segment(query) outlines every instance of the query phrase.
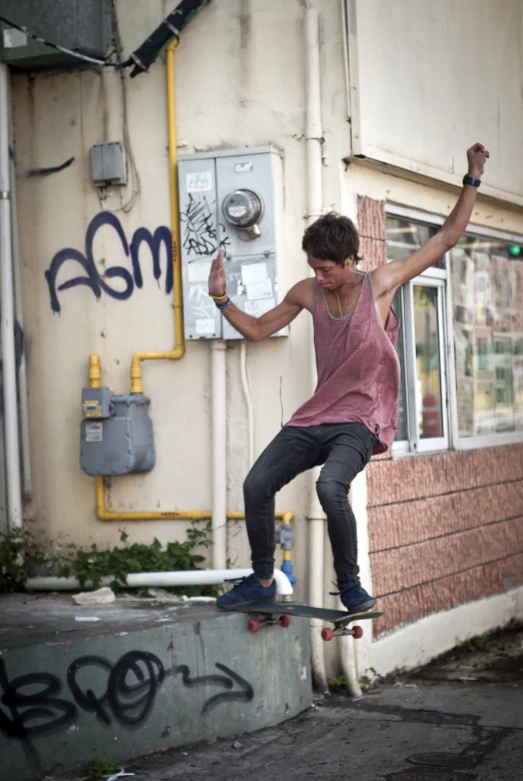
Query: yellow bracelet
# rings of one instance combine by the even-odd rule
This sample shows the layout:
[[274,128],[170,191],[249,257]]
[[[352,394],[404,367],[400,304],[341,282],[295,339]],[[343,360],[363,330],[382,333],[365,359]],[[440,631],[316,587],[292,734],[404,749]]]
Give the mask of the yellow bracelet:
[[210,293],[208,293],[209,297],[215,300],[222,300],[227,298],[228,297],[226,293],[220,296],[216,296]]

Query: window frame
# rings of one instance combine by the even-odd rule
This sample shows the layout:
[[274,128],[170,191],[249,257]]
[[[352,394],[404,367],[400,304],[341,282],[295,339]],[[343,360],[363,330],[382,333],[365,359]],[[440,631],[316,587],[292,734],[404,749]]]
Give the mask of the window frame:
[[[450,264],[450,252],[444,255],[445,269],[430,268],[401,288],[401,295],[404,320],[412,316],[412,294],[405,295],[405,290],[415,284],[426,284],[431,280],[441,280],[443,289],[443,317],[440,323],[440,337],[444,340],[442,344],[442,356],[445,361],[441,371],[446,383],[444,387],[442,375],[442,405],[446,411],[444,415],[444,430],[447,434],[445,446],[442,442],[438,447],[429,447],[445,437],[423,441],[419,439],[417,427],[411,428],[411,420],[408,420],[408,429],[414,431],[414,437],[393,443],[392,450],[393,457],[432,452],[445,452],[449,450],[467,450],[523,443],[523,431],[505,432],[475,435],[464,437],[459,437],[457,385],[454,344],[455,336],[453,317],[454,313]],[[385,206],[385,216],[406,219],[432,227],[440,227],[446,219],[442,216],[388,202]],[[409,348],[414,344],[412,318],[409,322],[410,336],[407,336],[405,321],[402,335],[404,341],[406,402],[407,416],[412,416],[411,398],[413,391],[412,375],[415,370]],[[465,229],[464,234],[474,237],[498,240],[511,244],[523,245],[523,236],[511,232],[489,228],[469,223]],[[415,447],[416,441],[423,443],[421,447]]]

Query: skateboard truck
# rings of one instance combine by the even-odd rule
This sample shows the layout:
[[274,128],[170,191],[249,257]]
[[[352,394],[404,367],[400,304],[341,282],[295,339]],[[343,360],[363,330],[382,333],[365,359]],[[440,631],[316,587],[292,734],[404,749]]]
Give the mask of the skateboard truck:
[[324,627],[321,632],[321,636],[324,641],[329,641],[338,636],[352,636],[355,640],[360,639],[363,635],[363,629],[358,625],[351,628],[344,626],[340,626],[333,629],[328,627]]
[[278,616],[268,616],[262,619],[250,619],[247,625],[248,631],[254,633],[260,631],[265,626],[275,625],[278,624],[283,628],[289,627],[291,622],[291,617],[287,615],[282,615]]

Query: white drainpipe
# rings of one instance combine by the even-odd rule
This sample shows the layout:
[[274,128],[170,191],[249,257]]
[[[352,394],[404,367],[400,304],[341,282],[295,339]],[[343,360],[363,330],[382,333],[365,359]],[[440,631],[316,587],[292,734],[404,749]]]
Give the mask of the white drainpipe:
[[221,340],[213,340],[211,344],[212,378],[212,404],[211,408],[212,424],[212,565],[215,570],[225,570],[227,563],[227,447],[226,424],[226,342]]
[[[126,585],[131,588],[156,587],[167,587],[221,584],[228,580],[250,576],[252,569],[224,569],[222,570],[201,570],[173,572],[132,573],[127,576]],[[74,578],[50,577],[36,577],[27,580],[25,586],[28,591],[65,591],[78,590],[82,588],[78,580]],[[287,597],[292,595],[293,589],[286,575],[277,568],[274,573],[278,594]],[[104,577],[100,585],[109,585],[115,577]],[[86,584],[83,588],[92,588],[92,584]]]
[[[318,13],[307,2],[305,14],[306,82],[306,133],[307,155],[307,217],[309,224],[321,215],[323,206],[322,161],[322,139],[320,75]],[[325,516],[317,498],[315,486],[319,470],[312,470],[311,498],[308,516],[310,548],[309,557],[309,597],[311,605],[323,608],[323,600]],[[324,692],[328,692],[328,685],[325,667],[324,643],[321,637],[322,622],[314,618],[311,622],[311,659],[313,675],[318,688]],[[311,386],[315,387],[317,380],[315,362],[311,361]]]
[[22,510],[19,456],[19,444],[14,327],[14,304],[11,236],[11,205],[9,151],[10,104],[9,99],[9,71],[6,65],[0,63],[0,296],[2,371],[7,480],[7,517],[10,531],[22,527]]
[[[26,368],[25,349],[24,344],[18,375],[22,460],[22,473],[23,495],[24,499],[29,500],[33,497],[33,487],[30,448],[27,376]],[[14,160],[10,160],[11,190],[11,214],[13,269],[14,287],[15,316],[24,334],[22,300],[22,285],[21,280],[18,223],[17,201],[16,194],[16,174]],[[11,148],[13,148],[13,131],[11,126]]]

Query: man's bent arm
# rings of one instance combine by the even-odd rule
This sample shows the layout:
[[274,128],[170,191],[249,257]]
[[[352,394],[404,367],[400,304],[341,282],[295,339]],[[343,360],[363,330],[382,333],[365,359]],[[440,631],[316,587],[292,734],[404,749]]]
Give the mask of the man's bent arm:
[[281,303],[258,318],[249,315],[237,307],[230,300],[226,291],[226,275],[224,265],[224,250],[220,251],[212,263],[209,278],[209,294],[216,302],[227,321],[248,341],[257,342],[270,336],[291,323],[304,307],[308,307],[308,294],[311,290],[311,280],[304,280],[293,286]]
[[293,293],[294,287],[281,303],[258,318],[249,315],[232,303],[222,310],[222,314],[226,319],[247,341],[258,342],[270,336],[291,323],[304,307],[297,302]]

